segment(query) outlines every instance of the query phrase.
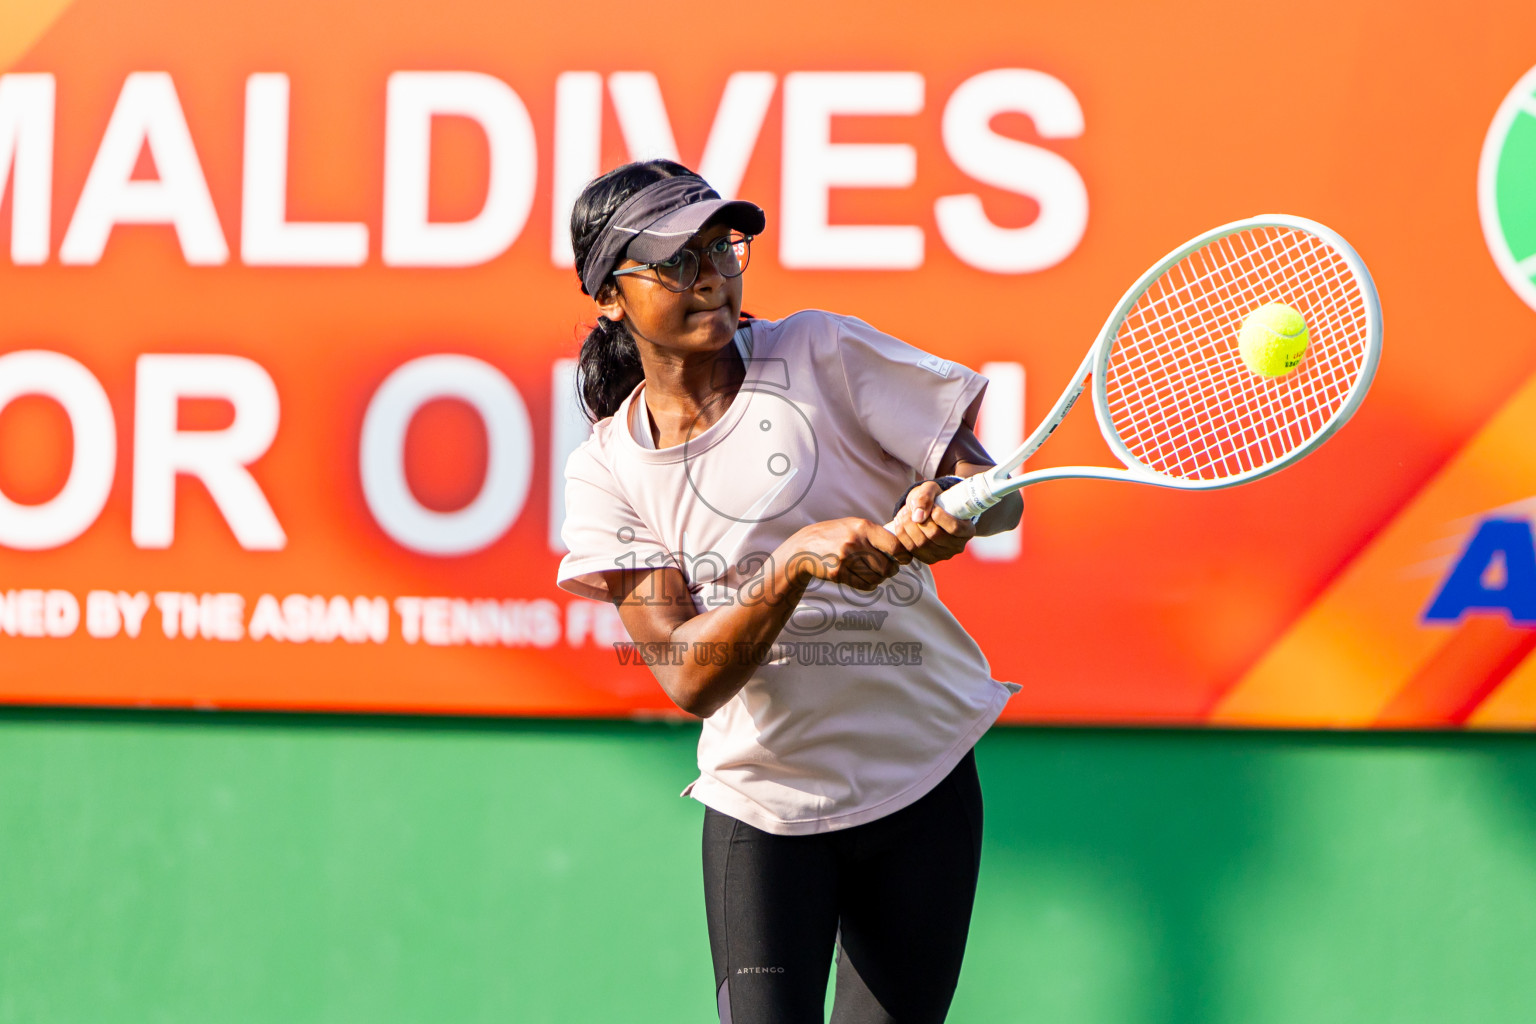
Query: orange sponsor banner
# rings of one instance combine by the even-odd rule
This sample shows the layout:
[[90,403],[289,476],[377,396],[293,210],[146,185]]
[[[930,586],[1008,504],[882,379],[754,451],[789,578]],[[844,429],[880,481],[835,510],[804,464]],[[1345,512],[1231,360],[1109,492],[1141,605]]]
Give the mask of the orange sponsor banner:
[[[1200,230],[1260,212],[1300,213],[1341,231],[1372,268],[1386,313],[1386,358],[1360,414],[1299,466],[1244,488],[1196,495],[1082,480],[1028,489],[1022,528],[936,569],[943,595],[1004,678],[1024,685],[1003,716],[1011,722],[1525,728],[1536,722],[1535,622],[1525,617],[1536,313],[1525,304],[1536,241],[1517,189],[1536,103],[1516,88],[1536,60],[1536,12],[1527,5],[1291,5],[1286,9],[1092,2],[1038,7],[776,3],[701,12],[600,2],[578,9],[489,4],[340,3],[13,3],[0,20],[0,702],[561,715],[676,714],[643,665],[624,663],[615,612],[556,589],[563,459],[586,431],[572,400],[571,364],[593,307],[579,292],[562,224],[583,182],[633,156],[675,156],[769,213],[746,279],[746,309],[768,318],[815,306],[849,314],[993,378],[980,433],[999,454],[1051,406],[1122,291],[1154,260]],[[1029,466],[1108,461],[1084,404]]]

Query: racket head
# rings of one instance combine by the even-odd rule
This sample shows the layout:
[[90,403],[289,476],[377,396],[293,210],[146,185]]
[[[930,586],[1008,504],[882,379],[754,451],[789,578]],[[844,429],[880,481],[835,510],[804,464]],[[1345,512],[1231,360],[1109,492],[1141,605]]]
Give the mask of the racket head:
[[[1380,302],[1365,263],[1340,235],[1320,223],[1291,215],[1265,215],[1221,226],[1185,242],[1148,270],[1129,290],[1107,320],[1096,345],[1092,376],[1095,411],[1104,439],[1133,474],[1163,485],[1188,489],[1215,489],[1255,480],[1305,457],[1347,421],[1363,400],[1379,362],[1382,334]],[[1282,377],[1264,377],[1249,370],[1241,358],[1237,337],[1246,316],[1267,302],[1285,302],[1306,317],[1310,341],[1301,365]]]

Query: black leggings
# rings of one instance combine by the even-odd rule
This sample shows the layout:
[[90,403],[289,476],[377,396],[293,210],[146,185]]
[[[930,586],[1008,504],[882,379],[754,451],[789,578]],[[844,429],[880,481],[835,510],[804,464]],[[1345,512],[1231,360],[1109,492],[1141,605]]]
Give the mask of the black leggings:
[[918,802],[876,821],[838,831],[807,836],[776,836],[706,807],[703,834],[703,864],[708,921],[721,1024],[821,1024],[833,944],[837,947],[837,980],[832,1024],[937,1024],[945,1019],[961,967],[978,876],[983,804],[973,754],[969,752],[953,771]]

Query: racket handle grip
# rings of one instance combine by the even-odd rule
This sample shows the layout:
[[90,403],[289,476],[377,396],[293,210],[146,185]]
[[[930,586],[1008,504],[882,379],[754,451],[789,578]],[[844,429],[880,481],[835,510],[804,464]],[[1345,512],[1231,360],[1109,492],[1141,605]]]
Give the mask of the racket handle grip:
[[939,494],[938,504],[958,519],[974,520],[1001,500],[994,492],[992,476],[989,471],[966,478]]
[[[993,494],[992,483],[987,472],[960,481],[944,491],[937,498],[937,505],[957,518],[973,520],[1002,499]],[[897,520],[893,520],[885,525],[887,530],[895,533]]]

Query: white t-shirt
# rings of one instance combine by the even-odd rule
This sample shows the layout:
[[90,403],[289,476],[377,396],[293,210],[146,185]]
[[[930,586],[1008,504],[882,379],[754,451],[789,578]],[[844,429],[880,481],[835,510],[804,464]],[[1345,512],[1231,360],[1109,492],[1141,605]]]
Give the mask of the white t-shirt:
[[[637,443],[643,448],[655,450],[656,446],[650,427],[646,404],[642,401],[628,403],[630,427],[632,435]],[[750,338],[750,328],[742,327],[733,338],[733,343],[745,366],[751,357],[748,345]]]
[[[558,584],[575,594],[606,601],[603,571],[666,565],[681,569],[700,612],[748,598],[739,591],[765,556],[805,525],[855,514],[883,524],[909,483],[931,477],[960,424],[974,425],[986,378],[883,334],[858,319],[808,310],[776,322],[754,321],[738,335],[748,368],[740,390],[722,417],[685,444],[656,450],[636,437],[648,428],[641,384],[568,460],[564,557]],[[816,581],[765,660],[739,692],[704,722],[698,752],[700,775],[683,793],[770,833],[809,834],[853,826],[888,815],[918,800],[945,776],[995,720],[1017,685],[994,681],[984,654],[939,599],[930,568],[915,560],[871,594]],[[652,656],[710,657],[707,650],[651,651]]]

